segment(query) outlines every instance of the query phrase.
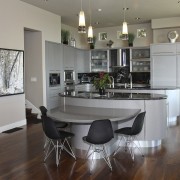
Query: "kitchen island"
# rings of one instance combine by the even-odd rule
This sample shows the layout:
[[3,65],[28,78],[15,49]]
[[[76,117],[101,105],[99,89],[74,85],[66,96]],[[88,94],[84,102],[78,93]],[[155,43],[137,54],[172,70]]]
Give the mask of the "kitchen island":
[[[167,107],[166,102],[167,96],[165,95],[145,93],[123,93],[109,92],[104,96],[100,96],[99,94],[91,92],[87,92],[81,93],[73,92],[68,95],[66,93],[60,94],[60,106],[63,107],[71,105],[72,106],[84,107],[99,108],[104,108],[108,109],[109,108],[118,110],[122,109],[127,110],[136,110],[140,109],[141,112],[146,111],[144,126],[142,131],[138,137],[143,147],[152,147],[157,146],[161,144],[161,140],[166,137],[167,123]],[[127,126],[132,126],[133,121],[120,122],[120,120],[116,128],[119,128]]]
[[146,86],[135,84],[133,84],[133,88],[129,88],[129,87],[126,88],[125,89],[123,84],[115,84],[115,86],[116,87],[107,89],[108,92],[112,92],[131,93],[148,93],[163,94],[167,95],[167,111],[168,115],[167,124],[170,125],[176,124],[177,120],[177,116],[179,116],[180,114],[180,88],[175,86]]

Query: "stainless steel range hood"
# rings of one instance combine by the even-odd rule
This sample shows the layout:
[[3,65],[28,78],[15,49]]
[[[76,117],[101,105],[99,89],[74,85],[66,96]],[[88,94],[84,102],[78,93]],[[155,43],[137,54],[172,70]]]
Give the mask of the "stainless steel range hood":
[[128,48],[124,49],[114,49],[110,50],[110,61],[111,67],[115,68],[116,67],[126,67],[130,65],[130,49]]

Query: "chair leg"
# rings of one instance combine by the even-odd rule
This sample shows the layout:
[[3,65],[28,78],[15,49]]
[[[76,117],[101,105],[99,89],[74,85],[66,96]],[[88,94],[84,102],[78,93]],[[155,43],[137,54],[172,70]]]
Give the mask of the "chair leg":
[[121,137],[118,144],[117,148],[114,153],[113,156],[115,156],[121,147],[120,144],[122,139],[122,135]]
[[144,157],[144,154],[143,154],[141,146],[138,140],[137,141],[137,137],[134,137],[134,141],[135,139],[138,143],[138,145],[135,143],[134,143],[137,148],[141,154],[142,157]]
[[[53,142],[52,143],[52,139],[51,141],[50,139],[47,151],[46,150],[45,154],[44,163],[46,160],[55,148],[55,146]],[[51,150],[50,149],[51,143],[52,145],[53,146]]]
[[59,143],[57,139],[56,144],[56,148],[55,146],[56,154],[56,164],[58,168],[59,162],[59,155],[58,151],[59,147]]
[[102,150],[104,155],[103,156],[103,157],[105,161],[109,167],[112,172],[112,168],[109,157],[107,155],[105,145],[103,145],[103,150]]
[[[66,142],[68,144],[70,151],[64,146],[64,143],[63,143],[63,147],[61,147],[76,160],[76,158],[74,153],[67,139],[65,138],[64,142]],[[70,151],[72,151],[70,152]]]
[[94,158],[93,160],[95,150],[94,147],[94,145],[92,145],[92,148],[93,152],[89,155],[91,155],[91,159],[90,172],[91,173],[94,166]]

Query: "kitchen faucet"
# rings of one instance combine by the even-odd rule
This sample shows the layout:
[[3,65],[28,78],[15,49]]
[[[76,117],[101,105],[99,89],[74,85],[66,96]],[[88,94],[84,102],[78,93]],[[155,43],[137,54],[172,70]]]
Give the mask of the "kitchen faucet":
[[132,74],[130,72],[128,77],[130,80],[130,87],[132,90],[133,85],[132,87]]
[[112,78],[111,88],[114,88],[114,80],[113,76],[110,76],[111,80]]

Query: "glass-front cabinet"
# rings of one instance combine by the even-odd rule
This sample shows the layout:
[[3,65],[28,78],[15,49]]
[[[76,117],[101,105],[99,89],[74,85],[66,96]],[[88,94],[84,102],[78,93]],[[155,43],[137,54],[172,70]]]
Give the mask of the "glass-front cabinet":
[[91,50],[91,63],[90,68],[91,66],[91,72],[109,72],[109,50]]
[[130,72],[150,72],[150,47],[144,47],[142,48],[132,48],[131,50],[130,67]]

